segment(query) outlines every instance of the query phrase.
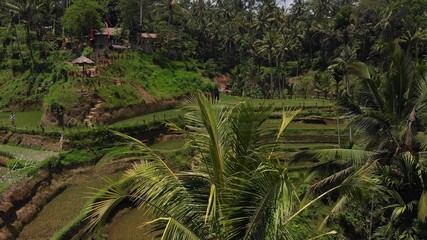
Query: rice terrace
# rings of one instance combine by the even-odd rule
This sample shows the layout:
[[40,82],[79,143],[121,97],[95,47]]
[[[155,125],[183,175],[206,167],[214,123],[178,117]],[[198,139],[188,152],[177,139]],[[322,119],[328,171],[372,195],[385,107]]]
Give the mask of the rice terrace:
[[0,240],[89,239],[129,240],[150,239],[208,240],[323,239],[427,239],[427,0],[211,0],[2,0],[0,7]]

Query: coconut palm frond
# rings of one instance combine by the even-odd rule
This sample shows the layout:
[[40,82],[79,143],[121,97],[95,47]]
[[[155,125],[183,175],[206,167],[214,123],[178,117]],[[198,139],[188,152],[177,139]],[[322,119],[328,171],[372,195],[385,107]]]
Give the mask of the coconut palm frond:
[[374,193],[376,193],[384,191],[380,184],[380,180],[378,176],[374,172],[377,166],[377,162],[369,162],[361,167],[344,180],[339,186],[340,192],[346,196],[350,200],[354,200],[363,201]]
[[[264,132],[261,127],[272,113],[272,106],[264,106],[256,107],[250,102],[242,102],[232,109],[230,117],[230,146],[234,159],[240,159],[233,162],[245,165],[250,163],[246,160],[252,156],[250,155],[257,154],[260,146],[264,146],[259,142],[264,138],[263,134]],[[259,162],[253,162],[254,165],[252,169],[255,169],[259,164]]]
[[346,165],[351,165],[360,166],[373,159],[376,154],[375,152],[371,151],[352,149],[322,149],[320,150],[315,150],[300,152],[294,156],[293,162],[297,161],[306,160],[316,160],[322,163],[334,162],[339,164]]
[[227,146],[227,121],[225,121],[226,111],[216,108],[219,106],[213,106],[205,96],[200,95],[197,99],[199,107],[199,111],[194,111],[186,115],[189,125],[188,129],[190,130],[193,138],[197,139],[196,147],[202,154],[203,161],[206,166],[207,171],[212,175],[212,178],[217,188],[221,188],[224,184],[225,162],[224,157],[225,159],[226,153],[225,146]]
[[292,121],[302,110],[303,109],[297,109],[295,110],[289,109],[287,110],[282,112],[282,123],[276,138],[278,140],[283,134],[287,128],[288,126]]
[[348,94],[342,94],[338,99],[338,107],[339,111],[349,116],[357,116],[362,114],[363,113],[360,107],[355,103],[352,100]]
[[[281,126],[277,134],[275,144],[277,144],[280,138],[284,133],[289,125],[293,120],[302,110],[303,109],[298,109],[294,110],[292,109],[282,110],[282,121]],[[269,160],[272,157],[275,149],[275,145],[273,145],[269,155]]]
[[191,197],[191,194],[180,179],[178,179],[176,175],[170,174],[168,169],[165,169],[161,163],[150,161],[145,161],[140,164],[136,165],[134,169],[127,171],[124,176],[124,179],[131,181],[129,188],[131,192],[131,199],[140,205],[147,206],[147,210],[161,216],[179,216],[181,217],[193,215],[191,208],[194,204]]
[[135,152],[138,154],[143,154],[145,160],[155,161],[159,163],[162,167],[163,169],[167,171],[169,176],[174,176],[176,180],[177,179],[175,175],[171,169],[167,166],[161,157],[157,155],[154,151],[145,144],[139,140],[137,139],[122,133],[115,131],[113,131],[113,133],[130,141],[136,144],[136,145],[139,149],[140,150]]
[[335,235],[339,233],[335,230],[330,231],[325,233],[323,233],[317,236],[313,237],[307,240],[312,240],[322,238],[326,236],[333,235]]
[[95,196],[95,200],[91,203],[83,210],[86,216],[88,222],[85,228],[85,231],[89,232],[93,230],[99,226],[105,225],[106,222],[111,211],[115,209],[119,204],[129,196],[128,190],[123,186],[122,186],[121,182],[117,183],[111,182],[109,186],[101,191]]
[[[170,170],[162,163],[151,161],[143,161],[140,163],[134,165],[133,169],[127,170],[119,182],[111,182],[107,188],[103,190],[99,190],[100,194],[96,196],[95,200],[84,210],[88,216],[89,222],[86,230],[90,231],[97,226],[104,225],[109,213],[121,202],[126,199],[132,200],[140,204],[147,204],[148,201],[152,201],[152,199],[148,197],[141,198],[141,194],[149,193],[146,189],[154,190],[153,185],[163,190],[172,192],[182,188],[177,188],[179,184],[178,180],[175,176],[170,176]],[[164,182],[169,181],[167,185],[173,185],[172,189],[169,188],[165,189],[161,187]],[[164,212],[168,210],[154,208],[158,213],[160,209]],[[150,202],[150,206],[154,205]]]
[[331,211],[330,212],[324,219],[320,225],[318,229],[321,230],[325,227],[327,223],[330,218],[331,217],[342,211],[348,202],[348,198],[346,196],[342,196],[335,204]]
[[402,215],[408,212],[412,212],[416,207],[417,203],[416,201],[412,201],[408,203],[403,205],[399,205],[395,207],[394,208],[392,213],[389,220],[394,221],[397,219]]
[[427,190],[424,190],[422,194],[420,199],[419,200],[418,207],[418,211],[417,215],[419,220],[423,222],[426,222],[427,220]]
[[193,230],[188,228],[186,224],[181,223],[180,221],[176,219],[171,217],[167,218],[162,217],[146,223],[145,225],[159,225],[161,226],[165,225],[163,232],[160,239],[163,240],[173,239],[192,240],[197,240],[204,239],[199,237],[192,231]]
[[312,192],[316,192],[321,191],[326,188],[331,187],[337,186],[341,183],[347,178],[355,171],[355,167],[348,167],[333,174],[313,184],[312,185],[310,189]]
[[21,10],[21,8],[17,5],[15,5],[9,2],[3,1],[1,1],[0,4],[0,9],[4,9],[11,12],[15,13],[19,13]]
[[[206,194],[198,191],[198,188],[206,186],[204,184],[200,185],[200,181],[192,181],[183,176],[181,177],[185,180],[181,180],[177,175],[171,176],[166,168],[165,170],[162,164],[154,161],[145,161],[140,164],[136,165],[135,168],[126,172],[124,179],[132,179],[129,189],[131,193],[130,198],[139,206],[143,207],[150,215],[157,217],[163,217],[172,218],[184,224],[194,232],[199,233],[206,230],[203,218],[204,211],[206,210],[206,205],[200,201],[195,200],[199,198],[207,199]],[[154,230],[163,230],[167,225],[157,225]],[[196,178],[200,180],[203,176],[192,176],[191,180]],[[202,194],[206,197],[198,197],[197,194]]]
[[391,128],[388,120],[385,116],[378,113],[372,112],[363,116],[360,116],[352,120],[350,124],[355,129],[357,133],[361,133],[364,134],[370,138],[369,140],[374,140],[378,142],[385,139],[389,141],[391,136],[392,138],[391,132]]
[[365,63],[361,62],[351,62],[347,64],[349,70],[354,74],[360,78],[365,79],[370,79],[371,77],[371,75],[368,67]]
[[365,199],[367,195],[368,197],[374,191],[380,191],[379,187],[379,181],[377,177],[373,174],[373,169],[375,165],[371,163],[372,164],[367,164],[357,170],[347,169],[343,173],[348,176],[338,185],[332,187],[326,191],[322,192],[323,193],[303,206],[291,217],[291,219],[296,215],[307,208],[315,202],[323,197],[328,194],[334,191],[340,191],[345,200],[341,199],[341,202],[336,206],[335,210],[338,211],[341,206],[347,201],[356,199],[361,200]]
[[[199,212],[192,211],[192,207],[197,208],[192,201],[190,194],[185,187],[182,182],[162,160],[159,156],[149,149],[141,142],[128,136],[117,134],[138,144],[144,154],[143,159],[139,164],[135,164],[133,168],[126,171],[121,180],[107,189],[107,194],[103,194],[97,198],[97,200],[89,206],[87,211],[90,212],[91,219],[90,228],[98,224],[104,224],[110,209],[116,207],[115,203],[125,198],[133,201],[136,205],[141,206],[154,216],[163,216],[174,217],[178,219],[185,219],[192,218],[197,219]],[[194,220],[194,224],[203,224],[203,222]]]
[[218,200],[216,188],[214,184],[212,184],[210,189],[210,193],[209,195],[207,209],[206,208],[205,222],[206,224],[209,220],[210,221],[212,222],[216,220],[217,216],[217,206]]
[[289,217],[292,209],[292,188],[285,175],[283,175],[277,170],[262,164],[257,170],[255,174],[251,177],[234,179],[232,185],[235,186],[232,191],[228,192],[227,197],[232,201],[223,207],[225,214],[228,218],[224,220],[227,229],[231,229],[229,233],[232,238],[239,239],[264,239],[268,236],[276,236],[271,239],[279,239],[277,233],[282,233],[282,229],[286,218]]

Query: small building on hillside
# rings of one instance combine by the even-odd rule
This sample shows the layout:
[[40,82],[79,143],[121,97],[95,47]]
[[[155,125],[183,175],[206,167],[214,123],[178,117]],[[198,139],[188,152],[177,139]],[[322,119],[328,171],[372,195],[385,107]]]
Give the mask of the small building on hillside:
[[155,44],[157,40],[158,36],[157,34],[153,33],[140,33],[140,36],[138,40],[138,44],[142,45],[144,52],[149,53],[153,52],[154,47],[155,49]]
[[119,45],[113,44],[109,46],[109,48],[111,51],[122,52],[126,50],[127,48],[128,50],[128,47],[123,45]]
[[114,44],[118,41],[120,36],[122,32],[122,28],[107,28],[102,32],[97,32],[94,34],[93,45],[95,49],[102,49],[107,47],[112,44]]

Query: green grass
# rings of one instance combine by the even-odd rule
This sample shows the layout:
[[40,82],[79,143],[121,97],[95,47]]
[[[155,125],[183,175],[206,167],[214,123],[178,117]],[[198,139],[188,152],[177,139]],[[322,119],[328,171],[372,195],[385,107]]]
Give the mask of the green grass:
[[[17,128],[20,129],[36,129],[40,125],[40,121],[42,116],[42,112],[40,111],[30,111],[26,112],[14,112],[15,116],[15,123]],[[0,125],[3,126],[11,127],[9,118],[10,112],[0,112],[0,119],[1,123]]]
[[[167,59],[156,60],[156,56],[152,55],[142,55],[134,53],[128,55],[129,58],[116,60],[111,64],[103,75],[107,78],[121,78],[124,85],[128,84],[131,86],[135,85],[144,87],[146,91],[150,93],[154,98],[158,100],[181,96],[198,90],[199,89],[206,89],[211,85],[209,80],[203,78],[200,73],[193,71],[187,71],[179,67],[179,65],[186,65],[186,63],[173,63],[165,62]],[[115,101],[111,102],[107,101],[107,106],[110,104],[117,106]],[[98,92],[102,96],[104,96],[102,92]]]
[[9,176],[9,170],[6,168],[0,166],[0,193],[9,187],[11,184]]
[[57,156],[58,154],[57,152],[49,151],[36,150],[32,149],[13,146],[5,145],[0,145],[0,151],[3,152],[9,153],[13,156],[18,159],[20,159],[39,162],[53,156]]
[[10,186],[20,181],[26,177],[27,176],[26,172],[20,171],[19,170],[15,171],[10,171],[9,169],[2,167],[0,167],[0,193],[7,189]]
[[274,150],[281,151],[279,150],[285,151],[289,151],[293,152],[303,150],[307,150],[312,149],[310,150],[318,149],[322,149],[335,148],[339,146],[337,144],[329,143],[285,143],[280,145]]
[[113,160],[114,162],[115,157],[122,155],[123,153],[131,151],[131,146],[126,145],[124,146],[120,146],[103,149],[102,151],[107,153],[95,164],[98,166],[102,166],[108,164],[110,164]]
[[104,108],[113,108],[122,106],[126,106],[145,102],[141,99],[136,90],[132,85],[124,84],[119,86],[111,85],[105,85],[105,84],[96,88],[95,92],[105,101]]
[[301,106],[310,107],[325,107],[334,106],[335,103],[333,101],[322,99],[313,99],[309,98],[305,99],[300,97],[295,97],[292,99],[252,99],[235,96],[224,94],[220,94],[220,102],[227,104],[235,104],[246,100],[254,103],[255,104],[263,104],[263,103],[267,105],[272,104],[275,108],[282,107],[303,107]]
[[182,115],[185,113],[185,110],[181,108],[176,108],[178,109],[173,109],[147,114],[117,122],[110,125],[112,127],[121,127],[125,126],[142,125],[146,123],[147,123],[155,121],[162,121],[172,119]]
[[43,104],[45,107],[55,105],[64,107],[65,109],[69,109],[75,106],[77,103],[81,95],[78,93],[79,89],[78,83],[74,81],[67,81],[63,82],[58,82],[53,85],[49,90],[47,94],[44,99],[44,103]]

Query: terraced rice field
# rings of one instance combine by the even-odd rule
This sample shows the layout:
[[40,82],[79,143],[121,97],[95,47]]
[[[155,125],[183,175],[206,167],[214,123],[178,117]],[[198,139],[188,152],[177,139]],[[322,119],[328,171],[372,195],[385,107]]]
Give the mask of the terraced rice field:
[[50,157],[58,155],[58,152],[40,150],[36,150],[32,149],[13,146],[7,145],[0,145],[0,152],[3,152],[8,153],[12,155],[17,159],[19,159],[31,161],[42,161]]
[[[38,127],[40,123],[42,112],[40,111],[30,111],[28,112],[14,112],[15,116],[15,123],[17,128],[20,129],[34,129]],[[10,112],[0,112],[0,126],[5,126],[10,127],[10,123],[9,118]]]
[[157,112],[144,115],[120,121],[110,125],[110,126],[115,127],[123,126],[142,125],[146,123],[157,121],[164,121],[166,120],[175,118],[185,113],[185,110],[181,108],[177,108],[179,109],[174,109]]
[[[93,177],[91,181],[80,184],[79,185],[71,186],[52,200],[44,207],[33,221],[24,228],[20,234],[18,239],[27,240],[41,240],[50,239],[53,235],[77,217],[84,207],[91,193],[95,192],[94,188],[100,188],[107,183],[104,178],[98,177]],[[118,179],[122,173],[117,173],[110,176],[104,176],[112,179]]]

